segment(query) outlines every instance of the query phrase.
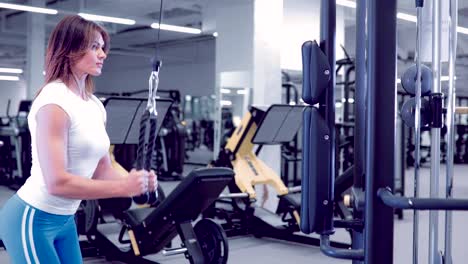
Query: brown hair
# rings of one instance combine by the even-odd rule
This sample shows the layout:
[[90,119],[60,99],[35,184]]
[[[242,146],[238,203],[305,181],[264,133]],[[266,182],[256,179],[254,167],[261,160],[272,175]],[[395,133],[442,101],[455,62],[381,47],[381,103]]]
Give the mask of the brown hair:
[[[47,84],[56,80],[60,80],[68,86],[74,81],[76,82],[72,72],[72,66],[85,55],[95,37],[96,32],[102,35],[104,43],[104,52],[107,54],[109,50],[109,36],[103,27],[91,21],[86,20],[77,15],[67,16],[59,22],[51,34],[48,43],[45,62],[45,83]],[[85,89],[88,96],[94,91],[94,85],[90,75],[87,75],[85,82]],[[41,93],[42,87],[37,93]]]

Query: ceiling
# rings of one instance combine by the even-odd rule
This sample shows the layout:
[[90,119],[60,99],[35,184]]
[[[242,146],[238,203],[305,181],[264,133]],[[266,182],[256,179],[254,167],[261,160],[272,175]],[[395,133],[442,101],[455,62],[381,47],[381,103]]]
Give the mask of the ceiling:
[[[104,23],[104,25],[112,35],[111,54],[152,54],[157,37],[157,31],[148,26],[153,22],[157,22],[159,15],[160,0],[45,0],[47,8],[51,8],[70,13],[84,12],[103,15],[128,18],[136,20],[137,24],[131,26],[109,23]],[[213,38],[212,34],[215,29],[206,30],[207,13],[207,6],[220,0],[165,0],[163,11],[163,23],[168,24],[203,29],[202,34],[198,35],[165,31],[160,32],[160,45],[199,39]],[[24,67],[26,60],[26,53],[27,12],[4,9],[0,9],[0,67]],[[398,21],[398,53],[400,60],[398,67],[400,72],[406,68],[414,60],[415,32],[416,24]],[[468,79],[468,35],[458,34],[457,68],[457,83],[465,83]],[[459,0],[459,25],[468,27],[468,0]],[[65,15],[60,11],[58,15],[46,15],[46,36],[48,36],[55,25]],[[398,0],[398,11],[415,15],[414,0]],[[345,8],[346,26],[352,29],[354,22],[354,9]],[[2,2],[31,5],[29,4],[39,0],[0,0]],[[468,87],[460,87],[459,91],[468,93]],[[319,4],[320,0],[310,0],[310,2]],[[298,1],[296,0],[283,0],[287,1]],[[432,1],[424,1],[428,3]]]
[[[48,36],[53,28],[60,19],[67,14],[71,14],[80,12],[125,18],[136,20],[136,24],[132,26],[112,23],[102,23],[110,33],[112,39],[111,52],[125,54],[125,53],[142,54],[148,53],[154,46],[157,39],[157,30],[152,29],[149,25],[154,22],[158,22],[160,5],[160,0],[46,0],[46,7],[59,10],[58,15],[46,15],[46,36]],[[0,66],[17,66],[24,65],[26,58],[27,12],[18,11],[0,8]],[[165,0],[163,7],[162,23],[167,24],[202,29],[202,7],[207,0]],[[212,37],[212,32],[198,35],[161,30],[159,44],[196,38]],[[31,5],[29,0],[2,0],[2,2]]]

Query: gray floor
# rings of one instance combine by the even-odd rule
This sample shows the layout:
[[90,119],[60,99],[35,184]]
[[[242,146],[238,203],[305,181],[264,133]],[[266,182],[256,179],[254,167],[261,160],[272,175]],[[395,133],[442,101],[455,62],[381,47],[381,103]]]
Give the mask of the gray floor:
[[[325,256],[315,247],[269,239],[261,239],[248,236],[229,239],[230,252],[229,257],[229,263],[283,263],[287,262],[294,263],[321,263],[328,264],[351,263],[350,261],[332,259]],[[394,263],[411,263],[412,257],[412,212],[407,211],[404,220],[395,220],[394,247]],[[463,241],[468,237],[468,229],[466,225],[468,217],[468,213],[456,212],[454,216],[453,229],[453,255],[454,263],[467,263],[462,259],[466,259],[466,246]],[[454,195],[458,198],[468,198],[468,166],[458,164],[455,168],[455,180]],[[428,263],[428,212],[422,212],[420,216],[419,259],[420,263]],[[180,263],[188,263],[183,256],[166,257],[157,254],[147,258],[161,262],[171,264]],[[427,196],[429,188],[429,168],[423,168],[421,174],[421,196]],[[413,194],[413,170],[408,170],[406,174],[406,195]],[[443,230],[444,222],[444,213],[439,213],[441,229],[439,235],[439,248],[443,249],[444,234]],[[13,192],[8,189],[0,186],[0,207]],[[444,193],[445,169],[442,165],[441,176],[440,193]],[[348,240],[347,233],[340,231],[335,236],[336,240],[344,241]],[[85,259],[85,263],[110,263],[101,258]],[[6,251],[0,250],[0,263],[9,263]],[[163,182],[162,185],[165,190],[172,190],[177,183]]]

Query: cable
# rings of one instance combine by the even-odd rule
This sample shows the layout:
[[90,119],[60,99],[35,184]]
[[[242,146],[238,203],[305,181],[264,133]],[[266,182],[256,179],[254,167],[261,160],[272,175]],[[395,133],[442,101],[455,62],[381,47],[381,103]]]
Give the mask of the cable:
[[152,60],[152,70],[158,72],[162,62],[161,61],[159,57],[159,50],[160,34],[162,22],[163,4],[163,0],[160,0],[159,17],[158,24],[157,39],[155,45],[155,52],[154,56]]

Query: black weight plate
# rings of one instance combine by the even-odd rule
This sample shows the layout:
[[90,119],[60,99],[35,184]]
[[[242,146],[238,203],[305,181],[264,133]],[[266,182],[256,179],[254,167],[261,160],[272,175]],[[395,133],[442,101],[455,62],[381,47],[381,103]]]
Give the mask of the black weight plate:
[[[401,118],[405,124],[409,127],[414,127],[415,125],[415,116],[416,102],[414,97],[413,97],[404,102],[401,109]],[[430,105],[429,100],[425,99],[426,98],[421,98],[421,116],[420,122],[421,128],[428,127],[430,122]]]
[[211,219],[203,218],[195,225],[194,230],[199,244],[202,250],[205,260],[205,264],[226,264],[228,259],[229,250],[227,237],[225,232],[222,227]]
[[98,205],[96,200],[83,200],[80,205],[75,216],[75,219],[79,235],[86,235],[95,230],[98,222]]
[[[416,65],[413,65],[407,69],[403,74],[401,78],[401,84],[405,91],[406,91],[412,95],[415,95],[416,91],[417,68]],[[427,66],[421,63],[421,96],[427,95],[431,92],[432,84],[432,73],[431,69]]]

